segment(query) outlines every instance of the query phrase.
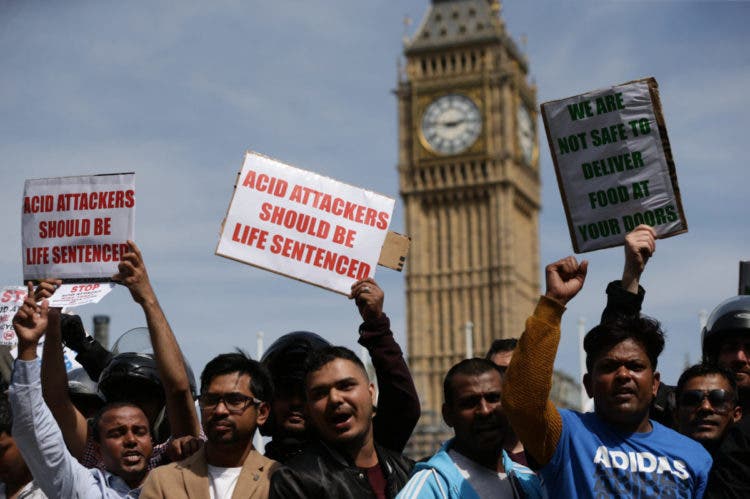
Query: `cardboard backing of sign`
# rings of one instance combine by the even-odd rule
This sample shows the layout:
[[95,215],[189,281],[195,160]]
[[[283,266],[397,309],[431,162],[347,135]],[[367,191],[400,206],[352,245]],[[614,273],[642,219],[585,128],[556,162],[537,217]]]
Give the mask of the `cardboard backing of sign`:
[[387,232],[395,201],[382,195],[289,165],[249,150],[237,179],[226,216],[222,223],[216,254],[234,260],[343,294],[348,294],[352,283],[357,279],[373,276],[375,267],[381,262],[392,268],[401,269],[410,243],[407,237]]
[[[688,228],[678,185],[675,165],[659,95],[658,85],[653,76],[563,99],[546,102],[541,105],[541,111],[574,251],[578,253],[622,245],[626,234],[641,222],[654,226],[659,238],[669,237],[687,232]],[[559,116],[568,104],[580,106],[597,98],[630,90],[636,87],[648,89],[644,92],[650,102],[639,104],[649,114],[650,132],[644,133],[638,140],[631,137],[624,144],[606,145],[600,149],[601,153],[587,151],[585,159],[579,160],[563,157],[562,150],[558,151],[561,129],[554,129],[552,112]],[[581,211],[585,211],[585,205],[590,202],[592,207],[601,199],[595,195],[613,188],[620,189],[620,195],[632,186],[628,185],[630,171],[621,166],[623,161],[638,163],[627,146],[633,142],[652,143],[647,147],[654,152],[646,156],[640,170],[653,177],[647,178],[639,172],[641,179],[659,180],[662,188],[658,201],[646,199],[641,204],[643,211],[631,211],[639,206],[631,196],[623,203],[629,203],[630,207],[613,209],[605,205],[610,214],[598,221],[593,213],[589,218],[580,218]],[[592,188],[593,192],[576,192],[570,181],[573,169],[580,169],[596,178],[600,189]],[[622,112],[615,111],[604,117],[592,121],[609,119],[609,125],[612,121],[623,122],[628,111]],[[668,223],[660,224],[666,203],[670,206]],[[589,166],[597,163],[606,165],[600,170]],[[631,123],[624,122],[625,128],[630,135]],[[615,172],[601,173],[608,169],[623,168]],[[604,202],[608,203],[612,199],[605,196]],[[599,139],[603,130],[596,130]],[[662,208],[661,214],[653,208]],[[584,131],[585,138],[592,138]],[[584,116],[581,121],[593,116]],[[588,199],[592,194],[595,199]]]

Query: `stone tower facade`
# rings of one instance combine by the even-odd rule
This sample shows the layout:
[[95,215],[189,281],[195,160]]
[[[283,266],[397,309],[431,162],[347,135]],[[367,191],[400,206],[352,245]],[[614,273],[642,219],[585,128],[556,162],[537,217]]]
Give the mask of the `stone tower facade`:
[[539,294],[539,249],[538,216],[540,208],[536,90],[528,81],[528,63],[504,28],[498,0],[433,0],[414,36],[404,42],[405,63],[400,72],[397,90],[399,122],[399,187],[406,211],[406,229],[413,241],[406,270],[407,288],[407,333],[409,362],[422,403],[423,416],[409,446],[413,456],[434,453],[440,441],[451,434],[441,418],[442,381],[449,367],[467,356],[483,356],[493,339],[519,336]]

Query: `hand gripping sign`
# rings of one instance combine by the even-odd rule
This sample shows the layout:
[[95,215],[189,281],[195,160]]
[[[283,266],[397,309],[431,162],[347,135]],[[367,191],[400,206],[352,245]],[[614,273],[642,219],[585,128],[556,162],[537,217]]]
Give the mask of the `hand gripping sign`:
[[[235,187],[216,251],[217,255],[243,262],[347,295],[353,281],[373,276],[387,236],[394,204],[393,199],[288,165],[253,152],[248,152]],[[404,252],[399,258],[399,269],[403,264]],[[404,236],[389,236],[403,241]]]
[[117,271],[117,266],[123,254],[128,251],[127,240],[133,239],[135,210],[135,173],[111,174],[26,180],[25,184],[22,215],[22,254],[24,281],[53,277],[69,282],[83,282],[108,281]]
[[659,237],[673,236],[688,231],[680,197],[676,174],[655,78],[648,78],[542,104],[541,109],[575,253],[579,253],[623,244],[625,235],[643,222],[653,227]]

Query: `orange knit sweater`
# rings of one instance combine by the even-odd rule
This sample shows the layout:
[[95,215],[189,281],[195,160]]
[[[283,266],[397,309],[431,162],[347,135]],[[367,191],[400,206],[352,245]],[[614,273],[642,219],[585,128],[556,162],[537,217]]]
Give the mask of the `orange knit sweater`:
[[549,399],[551,387],[554,362],[560,338],[560,323],[565,307],[553,299],[542,296],[539,301],[532,316],[527,319],[525,331],[521,337],[505,376],[502,398],[503,407],[516,434],[524,445],[525,450],[539,466],[544,466],[550,461],[555,451],[562,432],[562,419],[557,409]]

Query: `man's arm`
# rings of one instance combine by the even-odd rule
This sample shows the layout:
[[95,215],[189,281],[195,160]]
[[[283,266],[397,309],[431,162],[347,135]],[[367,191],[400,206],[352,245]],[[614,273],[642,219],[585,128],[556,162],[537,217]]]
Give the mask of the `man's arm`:
[[[86,419],[73,404],[69,396],[61,336],[61,319],[60,308],[51,308],[48,314],[48,322],[43,351],[41,370],[42,390],[44,400],[60,428],[66,445],[71,454],[78,460],[83,456],[86,445],[88,426]],[[35,290],[34,301],[38,302],[50,297],[62,282],[56,279],[44,279]]]
[[113,357],[112,353],[105,348],[91,336],[87,335],[79,316],[70,314],[61,314],[61,327],[63,343],[77,353],[75,360],[80,363],[86,372],[92,380],[98,380],[102,372]]
[[560,321],[566,305],[582,288],[587,271],[588,261],[579,263],[571,256],[546,266],[547,292],[541,298],[532,316],[527,319],[525,331],[520,339],[505,376],[502,397],[502,403],[511,425],[524,446],[525,450],[540,467],[546,465],[554,454],[562,432],[562,419],[554,404],[549,400],[554,362],[560,338]]
[[9,392],[13,415],[13,436],[36,482],[48,497],[85,497],[96,485],[94,478],[88,470],[77,462],[67,450],[62,435],[42,397],[39,362],[36,353],[38,343],[48,324],[49,308],[45,299],[40,307],[34,302],[32,286],[29,282],[29,294],[23,305],[14,318],[14,325],[18,338],[18,358],[15,363]]
[[606,290],[608,299],[606,307],[602,313],[601,322],[604,323],[622,317],[639,316],[642,303],[646,292],[640,285],[640,279],[648,261],[655,251],[656,233],[649,225],[640,225],[626,235],[624,246],[625,260],[621,281],[611,281]]
[[165,391],[167,415],[172,433],[175,438],[189,435],[200,436],[200,428],[183,357],[177,341],[161,308],[150,282],[140,250],[133,241],[128,241],[130,248],[123,256],[118,268],[119,272],[112,277],[113,281],[124,284],[129,290],[135,302],[141,305],[145,315],[158,372]]
[[359,328],[360,336],[359,343],[368,350],[376,372],[379,392],[377,413],[373,423],[374,438],[380,445],[398,452],[402,452],[420,416],[420,404],[412,376],[404,359],[402,350],[396,342],[390,328],[390,321],[383,311],[384,293],[373,279],[369,278],[353,284],[350,297],[354,299],[364,321]]

